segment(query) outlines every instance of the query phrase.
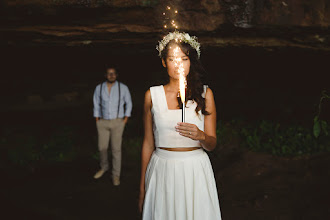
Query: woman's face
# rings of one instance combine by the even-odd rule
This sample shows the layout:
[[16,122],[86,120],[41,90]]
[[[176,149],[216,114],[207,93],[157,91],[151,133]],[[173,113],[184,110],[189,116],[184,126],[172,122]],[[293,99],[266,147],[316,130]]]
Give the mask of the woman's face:
[[169,77],[177,80],[179,79],[180,71],[179,72],[180,65],[183,69],[183,72],[185,77],[189,74],[190,68],[190,61],[189,57],[185,54],[177,44],[171,44],[173,45],[169,45],[168,53],[165,61],[163,58],[162,62],[163,66],[167,68],[167,71],[169,75]]

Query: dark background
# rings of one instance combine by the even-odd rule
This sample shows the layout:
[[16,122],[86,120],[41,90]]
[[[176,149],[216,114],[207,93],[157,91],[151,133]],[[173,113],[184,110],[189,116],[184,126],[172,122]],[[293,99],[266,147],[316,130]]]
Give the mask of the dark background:
[[[222,216],[224,220],[259,219],[326,219],[329,215],[330,156],[328,152],[288,157],[256,152],[244,147],[241,140],[231,133],[225,133],[234,121],[242,121],[245,126],[257,124],[261,119],[284,127],[301,126],[312,132],[313,120],[317,112],[322,90],[330,91],[329,75],[330,35],[329,29],[330,5],[326,0],[313,1],[293,0],[282,2],[273,0],[223,1],[106,1],[37,1],[30,2],[5,0],[0,2],[0,52],[1,56],[0,105],[1,119],[0,134],[0,174],[2,178],[0,196],[4,205],[0,216],[10,219],[138,219],[137,198],[139,192],[140,152],[143,134],[142,116],[144,92],[151,86],[166,83],[167,76],[156,51],[156,44],[166,32],[162,27],[166,22],[159,14],[168,3],[180,9],[178,20],[183,30],[197,36],[202,45],[201,60],[207,72],[205,82],[214,92],[217,109],[218,131],[221,135],[216,150],[209,153],[218,187]],[[97,181],[92,178],[98,168],[97,136],[93,115],[92,95],[97,84],[104,81],[105,65],[115,65],[119,73],[119,80],[129,87],[133,102],[133,111],[124,133],[122,178],[120,187],[113,187],[109,173]],[[330,100],[323,100],[320,118],[330,123]]]
[[[128,85],[132,94],[134,106],[133,117],[137,119],[141,118],[144,92],[151,86],[162,83],[166,83],[167,77],[159,59],[154,45],[140,45],[146,49],[122,47],[116,44],[117,48],[102,46],[102,48],[90,46],[74,48],[52,47],[3,48],[2,53],[4,54],[2,68],[3,77],[1,81],[2,111],[11,117],[4,117],[11,120],[29,118],[24,114],[16,112],[23,111],[51,109],[62,109],[68,107],[68,103],[54,103],[52,107],[46,107],[53,101],[55,94],[77,92],[78,94],[73,101],[72,105],[84,105],[78,110],[85,113],[86,117],[92,117],[92,94],[95,87],[99,82],[103,81],[104,69],[107,64],[117,66],[120,73],[119,80]],[[215,94],[219,120],[230,120],[234,118],[255,119],[269,119],[287,123],[300,123],[306,125],[310,124],[317,110],[317,106],[322,90],[326,89],[329,84],[327,72],[329,52],[292,48],[273,48],[269,50],[262,48],[237,48],[233,47],[221,48],[209,48],[202,49],[202,62],[208,73],[205,83],[209,85]],[[27,104],[27,96],[37,95],[41,97],[43,103],[39,105]],[[328,102],[324,102],[322,115],[325,119],[329,118]]]

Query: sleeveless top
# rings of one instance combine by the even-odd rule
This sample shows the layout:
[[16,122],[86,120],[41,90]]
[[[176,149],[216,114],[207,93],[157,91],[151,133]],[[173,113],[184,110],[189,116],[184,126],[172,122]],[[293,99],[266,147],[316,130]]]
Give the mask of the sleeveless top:
[[[152,102],[152,107],[151,111],[153,119],[153,131],[155,143],[155,147],[174,148],[197,147],[201,146],[200,142],[191,139],[180,135],[175,129],[176,124],[182,121],[182,109],[176,109],[172,110],[168,108],[165,92],[163,85],[150,87],[151,96]],[[196,106],[197,108],[197,103],[191,100],[188,100],[186,105],[185,114],[185,123],[195,124],[200,130],[204,131],[204,116],[200,110],[197,115],[195,111]],[[207,87],[204,85],[204,91],[202,95],[204,98]]]

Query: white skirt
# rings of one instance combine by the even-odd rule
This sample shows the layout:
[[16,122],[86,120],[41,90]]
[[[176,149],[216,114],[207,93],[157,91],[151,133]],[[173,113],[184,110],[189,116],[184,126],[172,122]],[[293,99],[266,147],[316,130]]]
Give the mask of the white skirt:
[[143,211],[143,220],[221,220],[220,208],[213,170],[208,155],[201,149],[190,151],[169,151],[156,148],[151,158],[146,171],[145,184],[145,197]]

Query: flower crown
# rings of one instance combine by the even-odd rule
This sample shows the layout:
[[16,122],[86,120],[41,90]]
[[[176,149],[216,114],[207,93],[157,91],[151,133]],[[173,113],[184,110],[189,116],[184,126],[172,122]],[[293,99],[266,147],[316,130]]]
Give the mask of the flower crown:
[[161,56],[161,53],[166,46],[171,40],[182,41],[186,43],[189,43],[191,47],[193,47],[196,51],[198,55],[198,58],[200,58],[200,52],[201,54],[200,48],[200,44],[197,40],[197,37],[195,36],[191,36],[187,33],[183,32],[181,33],[177,31],[173,31],[175,32],[171,32],[164,37],[162,41],[159,41],[159,43],[156,47],[156,48],[159,52],[159,56]]

